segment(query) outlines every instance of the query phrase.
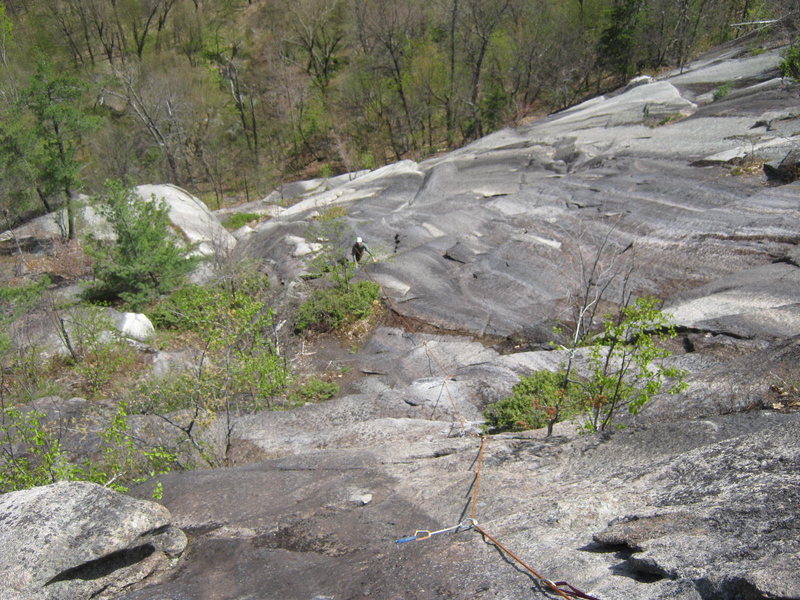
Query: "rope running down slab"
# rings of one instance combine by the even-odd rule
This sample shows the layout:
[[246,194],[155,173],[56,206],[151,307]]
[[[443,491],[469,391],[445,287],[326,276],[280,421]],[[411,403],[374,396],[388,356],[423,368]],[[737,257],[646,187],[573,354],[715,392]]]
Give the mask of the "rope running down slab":
[[[481,436],[481,443],[477,460],[470,515],[466,521],[454,526],[434,531],[428,530],[416,530],[414,535],[404,537],[394,541],[398,544],[427,539],[435,535],[451,532],[457,533],[465,530],[474,529],[514,560],[533,576],[536,580],[563,598],[570,600],[581,598],[585,600],[599,600],[585,593],[564,581],[554,582],[545,578],[479,525],[476,519],[478,498],[484,452],[487,441],[487,437]],[[461,423],[462,429],[466,430],[466,421],[458,409],[447,385],[448,376],[444,376],[442,385],[446,392],[454,414]],[[408,320],[394,306],[388,295],[382,294],[384,300],[392,311],[399,317],[409,331]],[[443,374],[445,371],[441,364],[431,352],[430,352],[426,341],[423,345],[428,357]],[[369,280],[378,285],[367,270],[363,269],[364,273]],[[561,586],[566,586],[569,590],[564,590]]]

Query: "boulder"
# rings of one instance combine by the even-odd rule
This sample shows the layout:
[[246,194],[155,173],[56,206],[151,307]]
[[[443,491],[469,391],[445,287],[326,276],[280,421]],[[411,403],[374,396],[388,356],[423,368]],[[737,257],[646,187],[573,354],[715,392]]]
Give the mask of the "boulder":
[[777,164],[771,163],[765,163],[763,167],[764,172],[768,178],[782,183],[790,183],[800,179],[800,150],[794,149],[787,153],[785,157]]
[[4,575],[3,587],[8,600],[76,600],[94,598],[112,598],[123,589],[134,584],[159,571],[170,568],[172,561],[183,553],[187,542],[185,535],[171,524],[169,510],[155,503],[128,497],[94,484],[82,482],[62,482],[51,485],[0,495],[0,568]]
[[149,318],[145,314],[128,312],[122,313],[113,310],[111,314],[114,321],[114,324],[123,337],[139,341],[144,341],[151,337],[155,333],[155,329]]
[[152,199],[163,200],[169,208],[169,217],[172,222],[182,233],[189,242],[198,245],[197,251],[200,255],[209,256],[220,253],[224,255],[231,251],[237,241],[219,222],[204,203],[197,198],[181,188],[171,184],[160,185],[140,185],[135,188],[135,192],[144,200],[148,201]]

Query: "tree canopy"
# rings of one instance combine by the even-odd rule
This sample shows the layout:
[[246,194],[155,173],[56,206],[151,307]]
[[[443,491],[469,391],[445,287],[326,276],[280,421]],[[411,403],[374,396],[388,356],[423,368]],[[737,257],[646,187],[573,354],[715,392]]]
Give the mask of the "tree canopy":
[[[451,148],[525,117],[563,108],[637,74],[683,65],[692,54],[747,31],[732,23],[787,16],[797,7],[787,0],[407,0],[81,0],[7,0],[0,4],[0,90],[7,108],[0,115],[1,202],[17,216],[37,204],[61,203],[83,184],[95,193],[107,177],[192,185],[213,205],[235,195],[263,194],[282,181],[322,173],[368,168],[402,158],[418,158]],[[48,88],[65,92],[49,96]]]

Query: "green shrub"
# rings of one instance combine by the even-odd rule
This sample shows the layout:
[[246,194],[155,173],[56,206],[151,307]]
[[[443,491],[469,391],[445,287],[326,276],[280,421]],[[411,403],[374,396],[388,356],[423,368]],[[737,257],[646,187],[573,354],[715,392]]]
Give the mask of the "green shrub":
[[714,101],[718,101],[725,97],[731,92],[732,88],[732,82],[726,82],[714,91],[712,96]]
[[289,404],[295,406],[313,402],[321,402],[329,399],[339,393],[340,389],[337,383],[314,377],[312,377],[303,384],[296,388],[290,391],[287,397]]
[[261,215],[253,213],[232,213],[224,220],[223,226],[230,230],[236,230],[252,222],[260,219]]
[[136,362],[136,352],[116,334],[113,324],[102,308],[94,306],[80,306],[72,309],[65,315],[70,324],[69,328],[60,330],[73,353],[71,361],[73,372],[80,376],[82,389],[92,398],[119,378],[121,373],[127,373]]
[[299,333],[309,329],[324,331],[336,330],[347,324],[366,317],[371,314],[373,303],[380,298],[380,287],[376,283],[369,281],[360,281],[344,286],[338,286],[313,292],[310,298],[302,304],[299,310],[294,330]]
[[186,285],[168,295],[146,312],[148,316],[156,327],[184,331],[203,331],[209,336],[216,327],[223,324],[223,318],[234,317],[242,311],[260,311],[264,306],[261,300],[263,293],[269,286],[268,278],[260,274],[249,273],[234,277],[217,284],[204,285],[192,284]]
[[154,476],[171,470],[175,464],[175,456],[161,447],[140,447],[131,434],[126,404],[121,403],[107,427],[98,433],[88,433],[97,436],[98,455],[93,462],[86,458],[76,460],[67,453],[61,445],[60,430],[64,424],[46,422],[44,414],[38,411],[24,411],[12,406],[0,406],[0,494],[61,481],[90,481],[120,491],[127,491],[128,487]]
[[317,216],[317,221],[333,221],[341,218],[347,216],[347,210],[345,207],[338,205],[328,207]]
[[489,406],[483,413],[490,432],[513,431],[520,431],[548,426],[555,418],[575,416],[578,410],[578,391],[575,385],[565,385],[565,372],[537,371],[533,375],[521,377],[519,383],[512,389],[512,395]]
[[12,346],[12,342],[9,332],[9,327],[13,322],[29,312],[39,303],[44,292],[50,284],[50,280],[47,276],[43,276],[36,282],[20,286],[0,286],[0,356],[4,355]]
[[86,250],[94,260],[94,274],[96,281],[85,290],[84,297],[92,301],[103,301],[121,299],[134,309],[138,309],[159,295],[175,288],[184,281],[185,277],[194,267],[199,259],[189,256],[193,248],[180,247],[171,232],[166,202],[154,198],[149,202],[141,200],[131,188],[118,181],[111,181],[106,184],[105,191],[98,196],[96,202],[98,209],[108,220],[117,236],[114,242],[108,242],[89,236]]
[[[178,290],[162,300],[148,313],[156,326],[189,333],[196,338],[202,350],[193,364],[183,372],[147,382],[134,392],[133,409],[142,413],[161,415],[171,425],[178,429],[184,441],[189,443],[194,450],[193,459],[199,458],[210,466],[220,465],[222,458],[204,442],[204,432],[222,415],[230,415],[237,411],[253,411],[272,407],[272,399],[282,393],[289,383],[290,371],[285,359],[279,351],[274,329],[274,313],[263,302],[266,279],[258,274],[227,279],[217,284],[205,286],[191,285]],[[233,429],[226,428],[228,438]]]
[[589,431],[603,430],[612,424],[615,414],[624,407],[630,414],[636,414],[670,379],[666,392],[673,394],[685,389],[684,372],[676,368],[661,366],[660,361],[671,355],[670,351],[655,343],[676,337],[676,331],[668,316],[656,308],[658,301],[654,298],[638,298],[634,303],[621,307],[618,314],[605,316],[603,333],[595,338],[591,346],[589,361],[591,373],[583,391],[583,408],[586,417],[585,428]]
[[778,66],[782,77],[796,80],[800,80],[800,46],[791,46],[786,52],[783,59]]
[[205,320],[213,307],[223,303],[223,292],[221,288],[191,284],[183,287],[170,294],[146,312],[155,327],[183,331],[192,331],[201,319]]

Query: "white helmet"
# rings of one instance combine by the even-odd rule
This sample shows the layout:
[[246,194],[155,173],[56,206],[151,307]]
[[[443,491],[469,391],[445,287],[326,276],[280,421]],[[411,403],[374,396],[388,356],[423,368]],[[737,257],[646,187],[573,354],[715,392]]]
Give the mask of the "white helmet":
[[356,243],[362,243],[362,239],[361,237],[357,237],[356,239]]

